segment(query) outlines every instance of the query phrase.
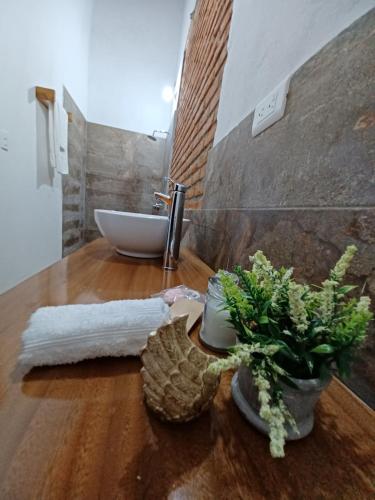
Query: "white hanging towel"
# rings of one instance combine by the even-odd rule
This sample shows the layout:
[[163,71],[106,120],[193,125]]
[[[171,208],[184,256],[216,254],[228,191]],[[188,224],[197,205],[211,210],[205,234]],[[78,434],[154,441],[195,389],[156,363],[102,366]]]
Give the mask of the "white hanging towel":
[[52,103],[48,101],[48,143],[49,163],[51,168],[55,169],[56,167],[55,147],[54,130],[55,129],[54,124],[54,103]]
[[55,99],[53,115],[54,128],[54,141],[55,145],[54,149],[55,153],[55,163],[57,171],[62,174],[69,174],[68,153],[68,114],[60,103]]

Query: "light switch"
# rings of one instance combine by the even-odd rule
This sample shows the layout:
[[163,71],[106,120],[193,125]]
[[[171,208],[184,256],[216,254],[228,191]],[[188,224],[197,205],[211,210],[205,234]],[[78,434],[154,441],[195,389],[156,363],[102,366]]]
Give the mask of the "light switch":
[[0,149],[7,152],[8,150],[8,132],[4,130],[0,130]]
[[283,117],[285,110],[287,93],[289,89],[290,77],[281,83],[257,105],[254,111],[254,116],[252,128],[252,133],[253,137],[257,135]]

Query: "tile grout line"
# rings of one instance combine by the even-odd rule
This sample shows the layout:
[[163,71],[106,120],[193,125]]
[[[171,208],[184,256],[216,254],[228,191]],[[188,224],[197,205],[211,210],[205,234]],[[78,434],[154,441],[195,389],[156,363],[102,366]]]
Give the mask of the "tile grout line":
[[232,207],[228,208],[201,208],[197,209],[185,208],[186,211],[204,212],[217,211],[307,211],[311,210],[316,211],[322,211],[326,210],[331,211],[352,211],[371,210],[375,209],[375,206],[340,206],[336,207],[332,206],[323,206],[319,207],[315,206],[307,206],[303,207],[295,206],[290,207],[257,207],[235,208]]

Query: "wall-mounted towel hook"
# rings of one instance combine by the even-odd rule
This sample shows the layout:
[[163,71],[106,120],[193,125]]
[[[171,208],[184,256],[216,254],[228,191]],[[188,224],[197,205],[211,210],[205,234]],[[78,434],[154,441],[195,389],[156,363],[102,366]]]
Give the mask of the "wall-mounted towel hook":
[[[46,107],[48,107],[48,102],[54,103],[55,101],[55,91],[56,90],[37,86],[35,88],[37,100]],[[71,123],[73,122],[73,113],[69,112],[67,112],[68,116],[68,122]]]

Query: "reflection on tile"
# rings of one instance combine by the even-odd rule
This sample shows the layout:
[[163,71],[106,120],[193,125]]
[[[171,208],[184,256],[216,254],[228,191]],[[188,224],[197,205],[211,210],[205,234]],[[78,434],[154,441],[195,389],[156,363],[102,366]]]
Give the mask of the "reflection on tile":
[[196,250],[208,264],[215,268],[232,266],[236,263],[247,265],[249,255],[260,249],[264,250],[276,266],[293,266],[297,277],[301,279],[320,281],[326,278],[327,272],[337,260],[348,244],[355,244],[359,250],[356,258],[352,265],[352,273],[350,278],[361,284],[367,278],[367,286],[370,292],[375,295],[375,208],[373,209],[310,209],[260,210],[256,209],[230,210],[187,210],[186,214],[192,221],[184,241],[188,245]]

